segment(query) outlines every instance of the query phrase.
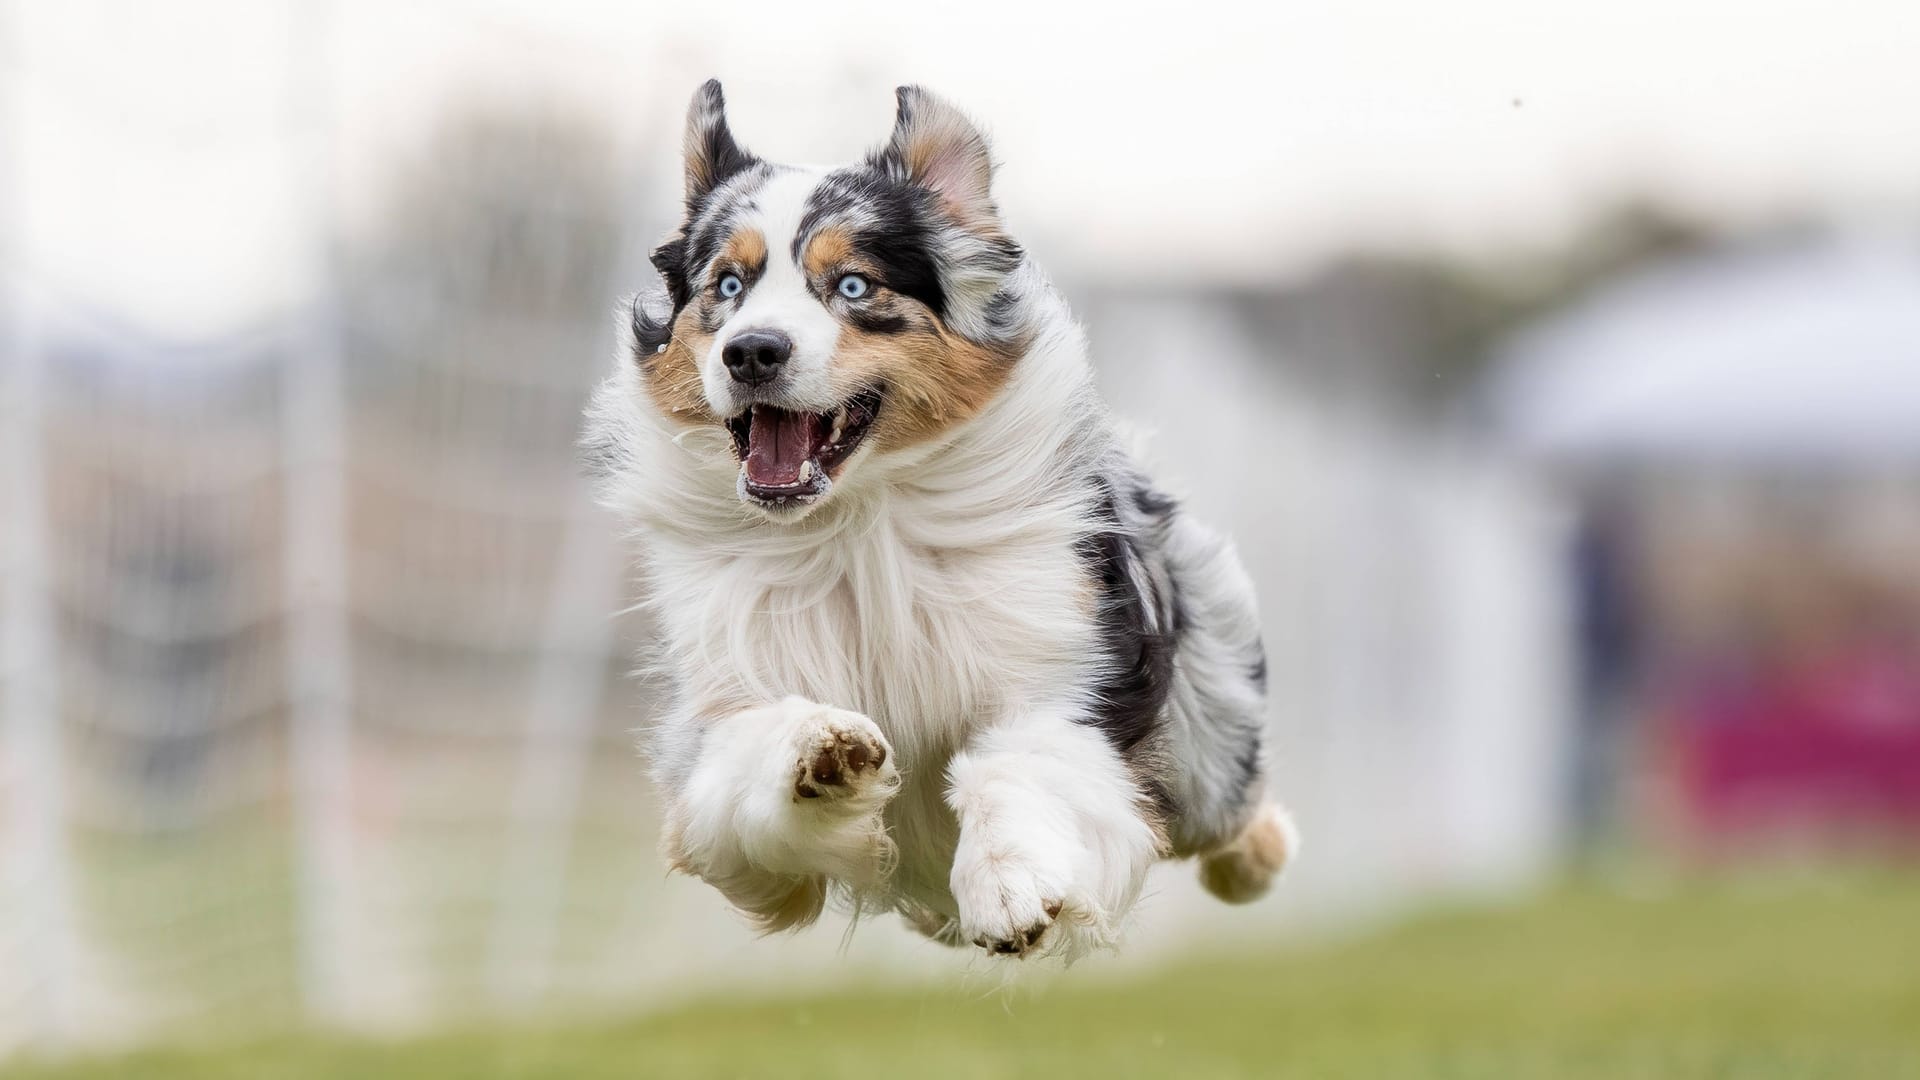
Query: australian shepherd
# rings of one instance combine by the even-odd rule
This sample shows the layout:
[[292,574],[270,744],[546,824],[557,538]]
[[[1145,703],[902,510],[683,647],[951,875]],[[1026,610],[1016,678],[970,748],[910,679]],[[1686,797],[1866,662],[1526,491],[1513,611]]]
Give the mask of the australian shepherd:
[[1266,667],[1251,584],[1231,547],[1148,481],[1095,390],[1083,333],[1047,279],[1005,227],[993,199],[989,143],[961,112],[917,87],[900,88],[891,138],[862,162],[833,169],[772,164],[743,149],[730,132],[718,81],[695,93],[685,135],[685,220],[652,254],[666,296],[631,304],[627,342],[591,406],[583,448],[606,502],[633,525],[670,694],[648,737],[670,864],[708,882],[767,930],[805,926],[835,897],[865,911],[892,910],[933,939],[1003,955],[1074,954],[1112,943],[1155,860],[1198,856],[1204,887],[1228,902],[1259,897],[1296,844],[1288,816],[1263,796]]

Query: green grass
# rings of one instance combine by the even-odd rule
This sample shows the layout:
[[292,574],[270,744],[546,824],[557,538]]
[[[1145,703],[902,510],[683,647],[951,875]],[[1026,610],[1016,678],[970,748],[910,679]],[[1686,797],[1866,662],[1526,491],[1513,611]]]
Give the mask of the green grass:
[[17,1070],[17,1077],[260,1078],[448,1076],[483,1078],[742,1077],[939,1079],[1016,1077],[1590,1078],[1692,1077],[1920,1078],[1920,875],[1855,873],[1699,883],[1640,900],[1592,888],[1568,889],[1528,906],[1441,913],[1347,944],[1196,959],[1120,982],[1088,964],[1040,989],[984,992],[980,987],[846,993],[797,1000],[702,1004],[621,1024],[475,1031],[397,1043],[295,1038],[254,1045],[157,1051],[126,1058]]

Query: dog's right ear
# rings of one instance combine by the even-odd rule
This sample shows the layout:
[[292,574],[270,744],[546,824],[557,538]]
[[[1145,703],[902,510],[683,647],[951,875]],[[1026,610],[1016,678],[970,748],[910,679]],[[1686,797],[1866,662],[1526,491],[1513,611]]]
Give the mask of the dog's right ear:
[[730,131],[725,114],[725,102],[720,81],[710,78],[695,93],[689,108],[684,144],[687,207],[690,215],[713,190],[728,179],[758,162],[757,158],[740,147]]
[[649,258],[666,285],[673,313],[677,315],[690,299],[690,287],[685,263],[687,246],[684,229],[677,231],[650,253]]

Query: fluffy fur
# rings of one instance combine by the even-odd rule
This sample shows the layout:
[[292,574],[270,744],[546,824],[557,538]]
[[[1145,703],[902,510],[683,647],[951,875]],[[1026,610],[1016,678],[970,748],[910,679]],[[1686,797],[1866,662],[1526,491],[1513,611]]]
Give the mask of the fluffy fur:
[[[1154,860],[1199,855],[1207,888],[1236,903],[1259,896],[1297,842],[1283,812],[1262,800],[1265,667],[1251,586],[1230,546],[1149,485],[1094,391],[1082,333],[1048,282],[1004,229],[992,199],[988,142],[960,112],[915,88],[902,88],[894,133],[866,162],[830,171],[767,164],[740,147],[728,127],[718,83],[697,92],[687,121],[686,219],[653,256],[666,284],[665,311],[633,303],[630,342],[592,403],[583,448],[607,502],[633,525],[672,700],[650,732],[649,753],[667,811],[663,847],[674,866],[708,881],[768,930],[808,924],[836,892],[869,909],[892,909],[935,939],[1017,956],[1111,945]],[[784,343],[771,377],[750,383],[727,347],[749,331]]]

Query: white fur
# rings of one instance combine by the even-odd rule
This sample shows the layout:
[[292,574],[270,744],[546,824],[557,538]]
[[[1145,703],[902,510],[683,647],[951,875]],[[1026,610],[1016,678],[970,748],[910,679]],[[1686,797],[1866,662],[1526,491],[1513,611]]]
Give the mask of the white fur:
[[[668,804],[669,842],[677,862],[774,926],[807,922],[828,884],[875,905],[896,907],[930,935],[1004,952],[1073,954],[1114,941],[1155,857],[1222,849],[1254,819],[1259,784],[1243,765],[1258,749],[1262,697],[1247,668],[1259,648],[1251,590],[1228,545],[1181,516],[1156,540],[1156,575],[1175,574],[1199,628],[1186,635],[1154,736],[1137,757],[1125,760],[1091,719],[1105,668],[1098,584],[1086,560],[1085,539],[1117,524],[1103,515],[1099,483],[1127,460],[1093,384],[1083,335],[1040,272],[1024,261],[1010,274],[946,282],[968,310],[1004,288],[1031,340],[998,395],[977,415],[934,441],[884,454],[863,446],[816,505],[786,516],[741,501],[732,439],[718,426],[688,430],[651,406],[628,348],[589,408],[590,443],[610,464],[602,496],[641,536],[645,590],[661,635],[657,661],[673,693],[650,735],[654,777]],[[837,323],[805,287],[788,251],[815,170],[771,176],[745,223],[764,231],[769,268],[719,333],[701,371],[708,403],[723,417],[740,410],[717,349],[735,331],[767,326],[795,339],[782,403],[819,412],[839,404],[831,378]],[[844,735],[887,750],[887,764],[827,798],[797,798],[794,781],[812,751]],[[1137,771],[1148,766],[1184,809],[1162,836]]]
[[885,736],[864,716],[791,697],[721,717],[697,736],[700,754],[686,777],[672,817],[682,859],[753,907],[762,895],[778,897],[804,879],[824,876],[857,890],[879,887],[890,864],[893,849],[880,814],[900,783],[894,760],[855,776],[846,789],[811,798],[799,797],[795,786],[818,751],[848,737],[885,747]]
[[884,735],[865,717],[791,696],[779,702],[728,715],[705,729],[700,760],[688,777],[684,800],[690,811],[682,823],[688,853],[721,860],[738,859],[776,873],[814,874],[859,881],[875,876],[876,863],[889,849],[877,816],[900,782],[897,767],[892,761],[866,775],[845,795],[806,799],[795,796],[796,776],[822,744],[831,745],[838,733],[847,732],[885,745]]
[[958,937],[966,942],[1018,941],[1021,931],[1060,919],[1060,930],[1044,938],[1046,947],[1072,957],[1091,947],[1111,944],[1116,929],[1111,919],[1130,909],[1159,850],[1158,838],[1143,816],[1138,783],[1099,731],[1057,713],[1014,716],[999,726],[977,733],[950,763],[948,802],[960,822],[961,834],[951,870],[951,888],[959,913]]
[[741,228],[759,229],[770,249],[761,277],[750,286],[741,303],[716,332],[700,368],[705,397],[719,416],[734,416],[749,403],[740,399],[721,354],[727,341],[749,329],[769,329],[783,332],[793,341],[793,351],[783,370],[782,403],[801,411],[828,412],[840,403],[842,392],[832,384],[831,360],[839,338],[840,324],[809,292],[801,268],[789,257],[785,246],[798,230],[807,196],[818,183],[822,170],[794,168],[773,175],[754,195],[755,210],[740,217]]

